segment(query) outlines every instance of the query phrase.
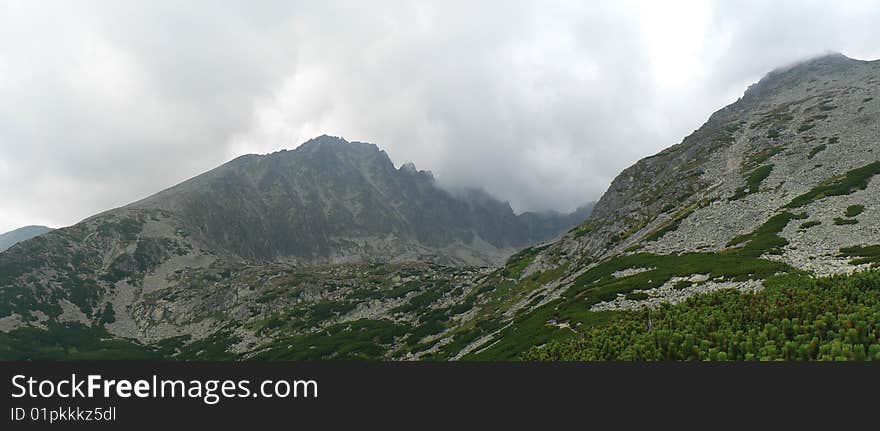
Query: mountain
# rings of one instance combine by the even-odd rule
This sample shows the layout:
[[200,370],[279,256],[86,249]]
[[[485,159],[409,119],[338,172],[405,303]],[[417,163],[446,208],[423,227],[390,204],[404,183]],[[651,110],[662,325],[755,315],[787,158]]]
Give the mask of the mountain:
[[4,251],[18,243],[48,232],[53,229],[43,226],[30,225],[1,234],[0,235],[0,252]]
[[[692,296],[730,288],[746,291],[760,290],[784,276],[804,274],[810,277],[846,274],[880,265],[880,213],[876,204],[880,191],[880,96],[880,61],[859,61],[834,53],[773,71],[749,88],[739,100],[713,114],[706,123],[682,142],[632,165],[615,178],[585,222],[548,246],[529,254],[528,263],[514,263],[521,271],[513,291],[531,300],[476,320],[492,321],[497,330],[479,337],[461,335],[468,358],[514,358],[536,346],[573,336],[569,328],[602,326],[605,321],[664,303],[679,303]],[[527,282],[537,275],[546,279],[538,288]],[[530,358],[543,357],[534,351]]]
[[[518,248],[554,238],[584,220],[592,207],[587,205],[570,214],[548,213],[515,214],[510,206],[477,189],[447,191],[437,185],[432,174],[409,163],[396,169],[389,156],[375,145],[322,135],[292,150],[265,155],[247,155],[133,204],[98,214],[74,225],[40,236],[0,255],[0,330],[8,332],[19,328],[82,325],[141,342],[154,342],[180,336],[203,340],[224,323],[244,339],[243,344],[264,342],[268,339],[240,326],[272,318],[289,306],[311,317],[313,325],[296,325],[297,331],[318,330],[337,320],[322,308],[375,281],[393,292],[373,299],[372,306],[359,308],[359,316],[379,317],[402,304],[396,288],[411,298],[437,284],[459,288],[447,301],[464,294],[463,285],[483,271],[480,267],[499,264]],[[402,271],[395,282],[384,277]],[[317,306],[316,316],[311,316],[311,306]]]
[[[474,191],[449,193],[434,186],[429,174],[406,164],[397,170],[376,147],[323,136],[295,150],[266,156],[245,156],[150,198],[27,241],[0,256],[0,358],[37,359],[78,358],[487,360],[534,359],[880,359],[876,293],[880,285],[880,237],[880,211],[877,207],[880,167],[880,63],[855,60],[834,53],[772,71],[680,143],[635,163],[615,178],[586,220],[552,240],[551,231],[585,214],[513,214],[507,205]],[[472,266],[494,253],[533,241],[496,267]]]
[[411,162],[396,169],[387,154],[374,145],[322,135],[305,143],[296,149],[267,155],[242,156],[218,168],[124,208],[122,212],[161,214],[173,228],[181,230],[215,252],[233,258],[260,261],[285,261],[299,264],[428,260],[449,263],[486,264],[498,262],[517,248],[550,239],[582,221],[586,214],[528,214],[517,216],[507,203],[499,201],[482,191],[470,189],[452,194],[437,186],[431,173],[417,170]]

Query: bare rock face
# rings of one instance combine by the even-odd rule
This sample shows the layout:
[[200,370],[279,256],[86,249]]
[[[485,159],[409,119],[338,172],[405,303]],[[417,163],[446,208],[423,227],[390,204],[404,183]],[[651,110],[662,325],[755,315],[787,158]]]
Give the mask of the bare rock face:
[[337,137],[321,136],[305,143],[296,149],[262,156],[253,155],[243,156],[207,173],[134,204],[129,208],[166,210],[178,217],[185,231],[216,250],[252,260],[265,261],[282,260],[298,264],[401,261],[432,261],[461,264],[484,264],[497,263],[516,248],[552,238],[581,221],[559,214],[519,217],[507,205],[476,189],[454,194],[438,188],[430,172],[418,171],[411,162],[396,169],[387,154],[373,144],[349,142]]

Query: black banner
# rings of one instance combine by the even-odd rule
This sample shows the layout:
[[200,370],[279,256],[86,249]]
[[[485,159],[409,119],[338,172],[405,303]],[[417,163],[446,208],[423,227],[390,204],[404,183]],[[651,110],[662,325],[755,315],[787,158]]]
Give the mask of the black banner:
[[353,425],[397,429],[445,428],[464,429],[500,427],[551,429],[563,424],[583,425],[609,423],[625,426],[634,423],[675,424],[703,415],[713,421],[749,423],[755,417],[786,422],[807,419],[814,425],[823,419],[842,420],[838,415],[810,417],[820,411],[831,412],[837,403],[852,414],[842,417],[860,420],[876,406],[874,394],[880,366],[862,363],[842,364],[607,363],[400,363],[344,362],[296,363],[98,362],[29,363],[5,362],[2,367],[5,423],[13,429],[41,428],[112,429],[130,426],[177,429],[187,426],[230,428],[283,423],[286,430],[301,427],[332,429]]

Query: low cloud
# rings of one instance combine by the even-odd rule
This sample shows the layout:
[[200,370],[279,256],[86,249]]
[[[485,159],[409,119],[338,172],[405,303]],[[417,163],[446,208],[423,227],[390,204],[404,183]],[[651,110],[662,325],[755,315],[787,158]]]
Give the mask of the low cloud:
[[0,232],[26,224],[68,225],[97,212],[134,201],[204,171],[240,154],[289,148],[322,133],[375,143],[387,150],[398,165],[411,160],[449,186],[481,186],[518,210],[569,209],[598,198],[616,174],[634,161],[679,141],[770,69],[832,49],[863,60],[878,57],[880,6],[875,2],[520,2],[258,2],[141,2],[5,2],[0,8]]

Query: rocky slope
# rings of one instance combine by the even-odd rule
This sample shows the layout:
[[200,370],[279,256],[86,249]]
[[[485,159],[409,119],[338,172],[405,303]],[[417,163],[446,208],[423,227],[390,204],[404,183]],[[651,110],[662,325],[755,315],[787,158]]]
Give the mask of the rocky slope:
[[27,226],[4,233],[0,235],[0,252],[4,251],[18,243],[51,231],[53,229],[43,226],[33,226]]
[[[417,170],[411,163],[396,169],[387,154],[374,145],[321,136],[291,151],[241,157],[211,171],[135,203],[97,215],[76,224],[22,243],[0,256],[0,331],[8,333],[19,328],[99,328],[114,336],[149,344],[182,337],[192,341],[223,335],[234,352],[243,353],[273,340],[305,335],[354,320],[391,318],[397,327],[420,333],[421,315],[433,308],[444,308],[466,293],[487,266],[501,261],[519,247],[555,237],[586,218],[589,205],[571,214],[543,213],[514,214],[509,205],[478,190],[449,192],[437,186],[430,172]],[[311,321],[263,329],[263,322],[280,317]],[[388,313],[412,300],[419,305],[395,317]],[[360,298],[356,293],[364,289],[373,292]],[[393,293],[374,292],[386,288]]]
[[126,207],[126,211],[160,212],[169,215],[172,227],[182,230],[215,251],[239,258],[261,261],[283,261],[300,264],[401,261],[431,261],[461,264],[495,264],[517,248],[551,238],[582,221],[586,214],[515,215],[507,203],[499,201],[479,190],[466,190],[454,194],[437,187],[430,172],[417,170],[411,162],[396,169],[387,154],[372,144],[346,141],[337,137],[321,136],[305,143],[296,149],[267,155],[242,156],[214,170]]
[[[588,219],[556,240],[520,250],[496,269],[461,265],[476,256],[552,236],[544,230],[557,225],[533,215],[514,216],[507,206],[480,195],[456,198],[432,186],[429,174],[407,166],[397,170],[376,147],[322,137],[295,151],[267,156],[247,156],[148,199],[22,243],[0,257],[0,357],[130,357],[310,359],[357,358],[406,359],[517,359],[528,350],[533,357],[544,357],[539,347],[615,321],[623,311],[680,302],[693,295],[722,289],[761,290],[769,279],[851,272],[880,264],[880,215],[877,203],[880,168],[880,64],[829,55],[771,72],[682,142],[627,168],[614,180]],[[357,149],[341,156],[336,147]]]
[[[878,265],[880,252],[880,182],[876,178],[880,168],[880,61],[858,61],[835,53],[774,71],[749,88],[739,100],[712,115],[706,123],[683,141],[626,169],[615,179],[586,222],[530,258],[513,290],[526,298],[501,313],[489,313],[481,318],[499,329],[479,338],[463,336],[469,358],[513,358],[530,347],[578,332],[577,326],[593,326],[619,311],[679,302],[692,295],[724,288],[761,289],[763,280],[778,274],[802,271],[815,275],[848,273]],[[535,276],[547,278],[538,287],[528,281]]]

